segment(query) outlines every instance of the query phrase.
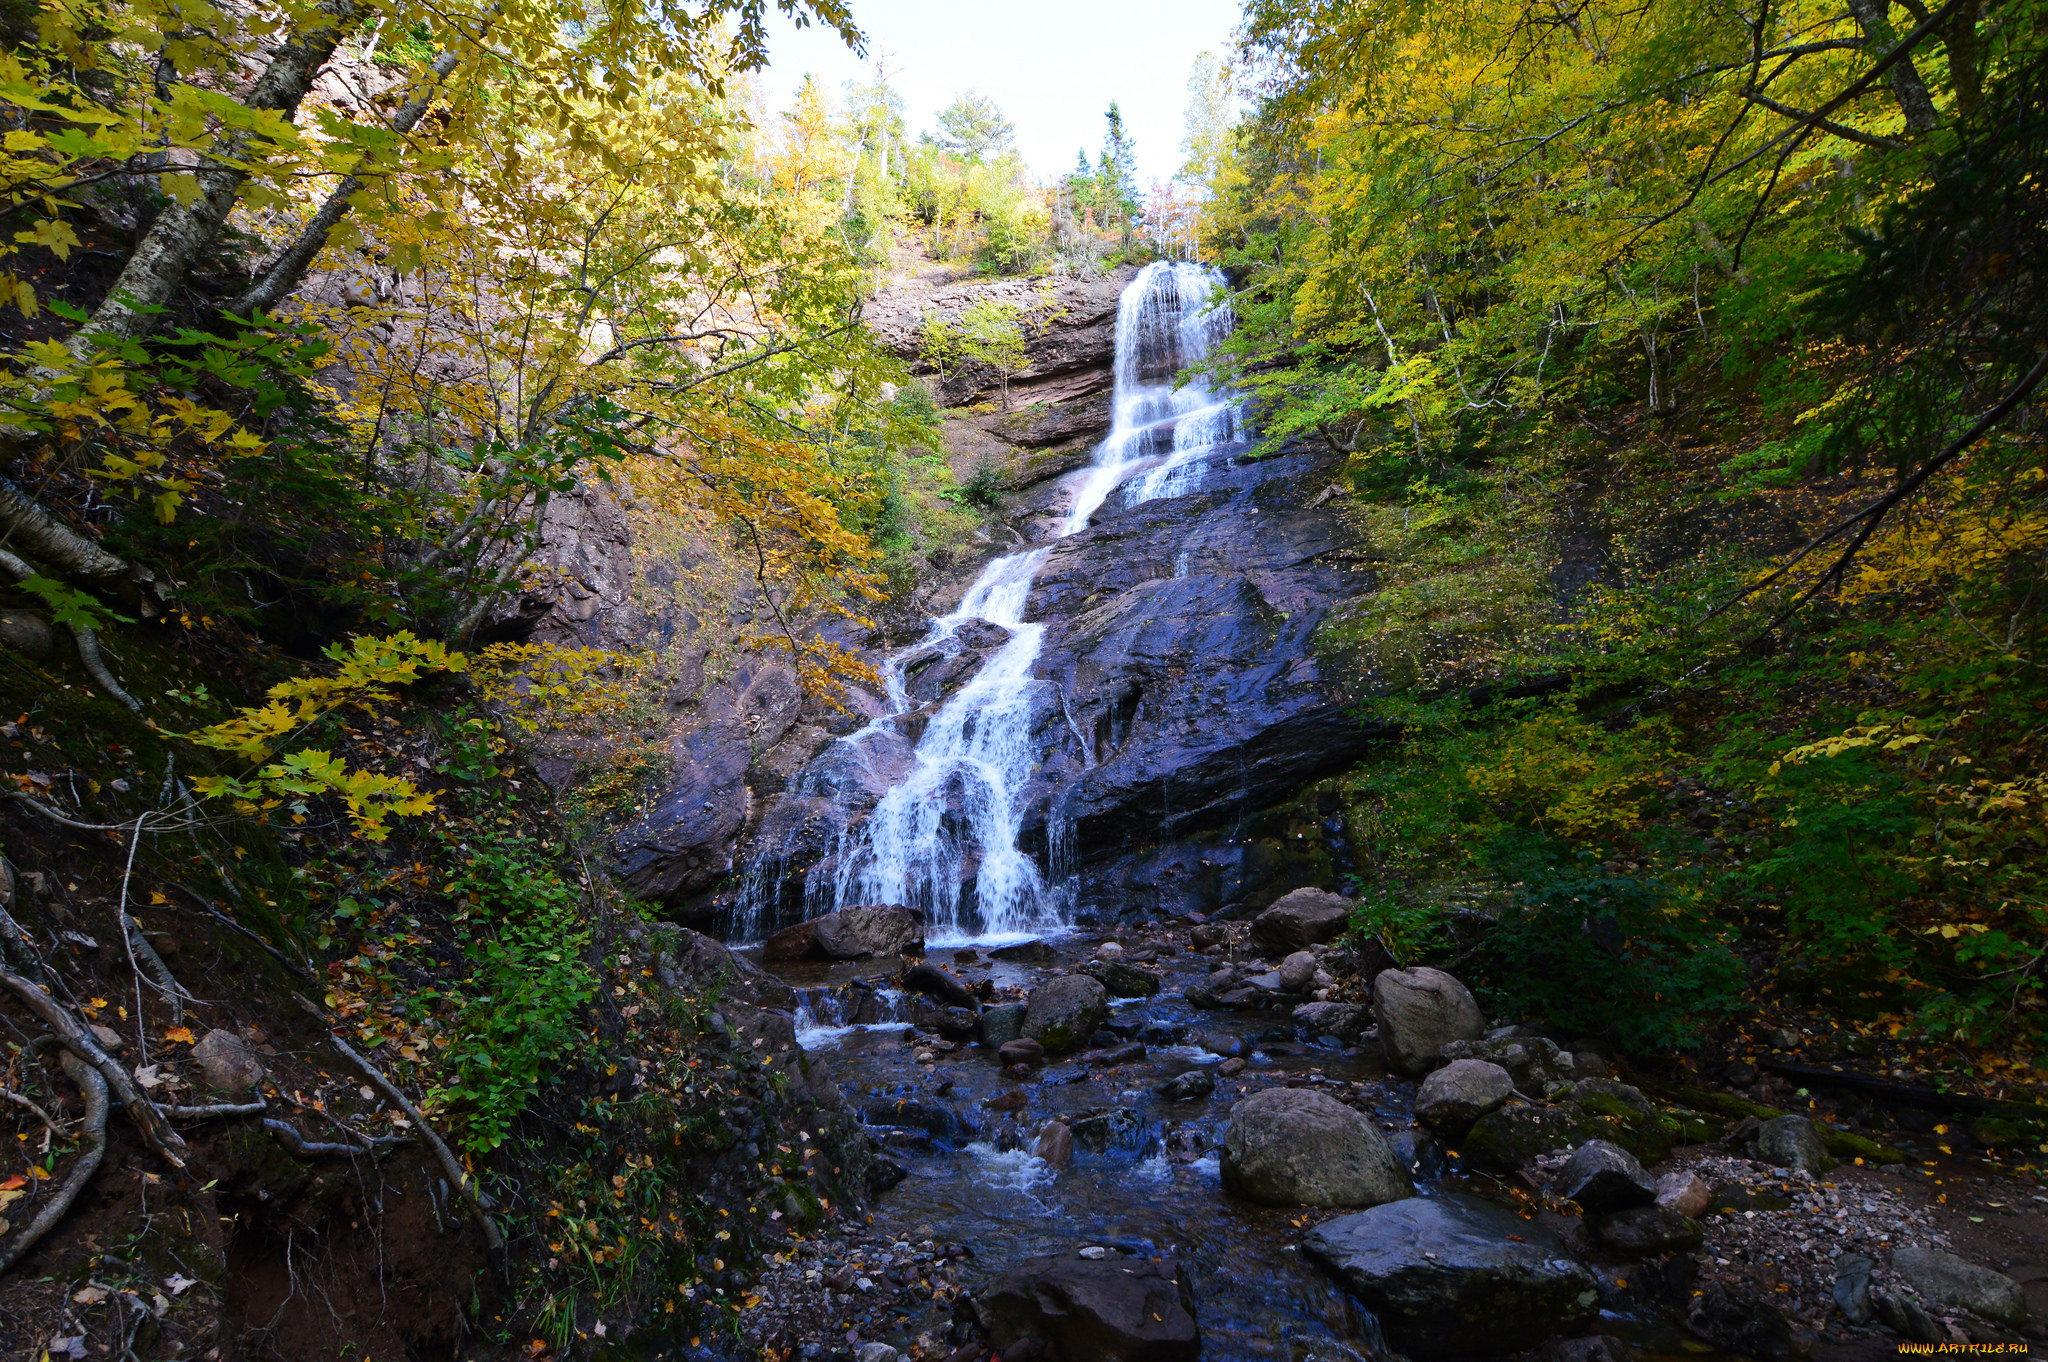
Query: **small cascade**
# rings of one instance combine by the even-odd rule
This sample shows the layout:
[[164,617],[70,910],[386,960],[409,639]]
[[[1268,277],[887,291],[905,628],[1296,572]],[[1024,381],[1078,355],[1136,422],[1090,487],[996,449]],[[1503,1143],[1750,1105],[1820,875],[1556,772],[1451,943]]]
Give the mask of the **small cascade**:
[[[866,754],[915,705],[905,688],[909,667],[961,652],[963,632],[999,625],[1005,640],[928,720],[908,768],[868,815],[841,834],[829,883],[807,882],[806,903],[814,914],[861,903],[902,903],[922,909],[933,944],[1012,940],[1062,926],[1067,896],[1019,841],[1023,792],[1040,758],[1030,736],[1041,683],[1033,678],[1046,626],[1026,619],[1031,586],[1051,551],[1049,543],[990,561],[954,610],[933,620],[925,637],[884,663],[887,712],[843,740],[859,754],[858,769],[872,770]],[[1210,452],[1239,436],[1238,402],[1198,380],[1176,390],[1175,375],[1204,359],[1231,330],[1229,306],[1214,301],[1223,280],[1215,270],[1185,262],[1156,262],[1142,270],[1120,296],[1116,336],[1113,426],[1090,465],[1069,478],[1069,511],[1052,536],[1056,540],[1082,531],[1109,496],[1123,488],[1123,505],[1199,491]],[[736,936],[758,939],[771,867],[756,865],[743,894]],[[839,790],[807,790],[841,802]]]
[[905,994],[895,989],[878,989],[852,985],[800,987],[796,989],[797,1001],[792,1014],[799,1046],[806,1050],[824,1049],[851,1032],[908,1028],[914,1024],[913,1010]]

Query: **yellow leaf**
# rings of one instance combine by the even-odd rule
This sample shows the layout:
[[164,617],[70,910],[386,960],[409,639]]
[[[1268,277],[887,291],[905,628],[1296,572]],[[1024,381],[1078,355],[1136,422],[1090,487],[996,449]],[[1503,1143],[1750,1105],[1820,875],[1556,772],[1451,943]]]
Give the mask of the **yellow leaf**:
[[189,1045],[195,1044],[195,1038],[189,1027],[178,1026],[166,1031],[163,1037],[166,1043],[175,1043]]

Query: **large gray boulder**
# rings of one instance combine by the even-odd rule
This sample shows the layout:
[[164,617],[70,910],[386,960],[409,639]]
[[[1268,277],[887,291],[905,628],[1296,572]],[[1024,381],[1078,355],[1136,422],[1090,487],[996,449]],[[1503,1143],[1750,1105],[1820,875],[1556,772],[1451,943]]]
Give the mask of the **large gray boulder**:
[[1314,1035],[1331,1035],[1347,1042],[1355,1042],[1372,1024],[1371,1009],[1355,1004],[1327,1001],[1302,1004],[1294,1008],[1291,1015],[1296,1024]]
[[1456,1192],[1429,1198],[1410,1198],[1326,1222],[1303,1240],[1303,1253],[1333,1274],[1378,1317],[1395,1347],[1420,1357],[1470,1358],[1525,1350],[1550,1335],[1574,1332],[1595,1315],[1599,1280],[1553,1234],[1499,1206]]
[[1220,1157],[1223,1186],[1234,1195],[1265,1205],[1347,1207],[1373,1206],[1414,1195],[1413,1182],[1380,1132],[1366,1117],[1323,1093],[1294,1089],[1268,1089],[1241,1099],[1232,1107]]
[[1797,1115],[1784,1115],[1764,1122],[1757,1132],[1757,1155],[1762,1162],[1797,1171],[1819,1173],[1833,1166],[1818,1129],[1809,1118]]
[[974,1300],[976,1316],[992,1347],[1007,1354],[1022,1341],[1038,1345],[1034,1356],[1063,1358],[1070,1362],[1183,1362],[1201,1355],[1190,1276],[1176,1263],[1114,1257],[1091,1261],[1064,1254],[1027,1259],[982,1290]]
[[846,960],[873,957],[888,959],[923,948],[924,925],[919,914],[904,905],[852,906],[823,916],[813,922],[818,950],[829,959]]
[[1484,1030],[1483,1018],[1469,990],[1449,974],[1426,966],[1412,969],[1383,971],[1373,980],[1373,1006],[1383,1049],[1391,1069],[1418,1078],[1434,1067],[1444,1046],[1455,1041],[1480,1039]]
[[1108,992],[1100,982],[1083,974],[1055,977],[1039,985],[1029,996],[1022,1031],[1024,1037],[1038,1041],[1050,1055],[1064,1053],[1083,1047],[1109,1015]]
[[1935,1305],[1962,1309],[1985,1319],[2017,1329],[2027,1324],[2027,1306],[2021,1286],[2003,1274],[1942,1251],[1922,1246],[1902,1248],[1893,1254],[1892,1269],[1924,1300]]
[[1286,894],[1254,919],[1250,931],[1252,942],[1268,955],[1286,955],[1334,940],[1342,934],[1348,925],[1353,901],[1320,889],[1302,888]]
[[1552,1084],[1572,1082],[1574,1075],[1573,1057],[1545,1037],[1514,1036],[1449,1041],[1440,1048],[1438,1060],[1445,1063],[1468,1059],[1483,1060],[1500,1066],[1510,1074],[1517,1089],[1533,1098],[1544,1098]]
[[1558,1183],[1563,1197],[1576,1202],[1590,1215],[1605,1215],[1634,1207],[1649,1206],[1657,1201],[1658,1184],[1629,1153],[1606,1140],[1590,1140],[1576,1149],[1562,1169]]
[[1415,1115],[1421,1122],[1453,1138],[1463,1135],[1476,1119],[1504,1103],[1514,1092],[1513,1080],[1503,1067],[1480,1060],[1459,1060],[1433,1072],[1422,1083],[1415,1102]]

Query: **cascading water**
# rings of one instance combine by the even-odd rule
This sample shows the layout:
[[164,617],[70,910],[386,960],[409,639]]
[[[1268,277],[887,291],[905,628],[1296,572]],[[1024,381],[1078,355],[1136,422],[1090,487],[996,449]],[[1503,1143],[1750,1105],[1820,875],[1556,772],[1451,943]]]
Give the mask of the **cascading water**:
[[[953,611],[933,620],[926,637],[885,663],[887,713],[841,741],[863,751],[915,705],[906,688],[906,670],[914,661],[960,651],[959,632],[979,620],[1005,629],[1008,638],[932,717],[918,741],[908,772],[888,789],[868,817],[841,834],[827,905],[821,884],[811,884],[806,899],[820,910],[862,903],[903,903],[923,909],[933,944],[1010,938],[1060,925],[1065,898],[1019,841],[1022,792],[1038,761],[1031,740],[1037,662],[1045,626],[1025,619],[1031,585],[1052,549],[1040,546],[991,561]],[[1113,425],[1089,466],[1070,477],[1071,504],[1053,539],[1081,532],[1111,493],[1123,487],[1125,505],[1199,491],[1207,453],[1238,435],[1238,404],[1198,379],[1176,390],[1174,376],[1207,356],[1232,327],[1228,303],[1212,303],[1222,279],[1215,271],[1187,262],[1157,262],[1143,269],[1120,296],[1115,345]],[[743,901],[739,935],[750,938],[760,933],[760,886],[753,885]]]

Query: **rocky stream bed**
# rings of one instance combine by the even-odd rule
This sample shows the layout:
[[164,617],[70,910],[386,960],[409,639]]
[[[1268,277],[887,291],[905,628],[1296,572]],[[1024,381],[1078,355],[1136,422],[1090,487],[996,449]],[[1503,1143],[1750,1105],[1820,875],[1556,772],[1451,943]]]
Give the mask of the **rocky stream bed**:
[[914,921],[902,910],[855,910],[772,937],[762,963],[795,990],[797,1043],[828,1070],[882,1151],[882,1188],[870,1211],[790,1239],[753,1284],[743,1342],[770,1357],[813,1359],[1360,1359],[1521,1356],[1563,1359],[1879,1358],[1907,1344],[1965,1345],[2018,1357],[2047,1337],[2048,1193],[1945,1150],[1945,1130],[1868,1132],[1798,1114],[1766,1120],[1686,1107],[1592,1041],[1484,1020],[1461,984],[1431,969],[1403,970],[1335,939],[1343,901],[1306,889],[1247,923],[1186,923],[919,952]]

